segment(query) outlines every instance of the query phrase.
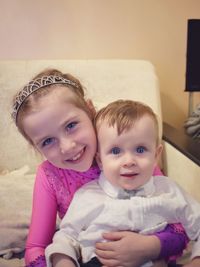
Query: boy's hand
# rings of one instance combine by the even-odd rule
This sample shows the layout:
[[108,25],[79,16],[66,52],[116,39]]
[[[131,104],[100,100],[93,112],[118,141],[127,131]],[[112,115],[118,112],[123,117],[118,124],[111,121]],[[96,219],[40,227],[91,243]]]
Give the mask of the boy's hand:
[[61,254],[53,254],[52,259],[52,266],[55,267],[76,267],[76,265],[73,260],[69,257],[65,255]]
[[163,260],[157,260],[159,261],[155,261],[153,265],[153,267],[166,267],[169,265]]
[[192,260],[192,261],[185,265],[182,266],[184,267],[199,267],[200,265],[200,257],[197,257]]

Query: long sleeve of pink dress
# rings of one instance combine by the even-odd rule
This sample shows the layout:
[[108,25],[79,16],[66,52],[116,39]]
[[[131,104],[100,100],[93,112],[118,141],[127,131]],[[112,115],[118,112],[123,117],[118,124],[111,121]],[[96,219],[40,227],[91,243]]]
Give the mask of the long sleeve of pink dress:
[[39,167],[37,172],[33,195],[32,215],[30,228],[28,238],[26,244],[25,261],[27,266],[46,266],[44,256],[44,251],[48,244],[50,244],[56,228],[56,223],[57,213],[61,220],[67,210],[72,198],[75,191],[79,188],[84,184],[99,176],[99,169],[95,167],[90,168],[88,171],[81,173],[69,170],[60,169],[55,167],[47,161],[44,161]]

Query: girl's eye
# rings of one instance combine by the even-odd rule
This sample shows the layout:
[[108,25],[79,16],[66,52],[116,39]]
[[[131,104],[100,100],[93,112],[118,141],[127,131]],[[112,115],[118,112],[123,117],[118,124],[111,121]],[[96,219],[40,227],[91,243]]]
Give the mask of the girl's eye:
[[52,138],[48,138],[42,142],[42,147],[44,147],[51,144],[52,143],[54,139]]
[[136,150],[137,152],[138,153],[144,153],[146,151],[145,147],[141,146],[139,146],[139,148],[138,146]]
[[77,124],[77,122],[71,122],[66,125],[66,130],[70,130],[74,128]]
[[119,154],[121,151],[119,147],[115,147],[111,149],[111,153],[115,155]]

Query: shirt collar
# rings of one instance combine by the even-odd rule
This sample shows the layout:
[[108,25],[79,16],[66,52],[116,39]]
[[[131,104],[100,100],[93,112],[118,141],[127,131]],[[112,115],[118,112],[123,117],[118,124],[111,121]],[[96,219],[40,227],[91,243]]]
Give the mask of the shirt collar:
[[146,184],[139,188],[135,190],[125,190],[115,186],[110,183],[105,177],[103,173],[104,172],[101,172],[98,182],[100,186],[107,195],[113,198],[117,198],[122,199],[130,198],[134,196],[148,197],[152,195],[154,193],[155,189],[153,179],[153,177],[151,177],[149,181]]

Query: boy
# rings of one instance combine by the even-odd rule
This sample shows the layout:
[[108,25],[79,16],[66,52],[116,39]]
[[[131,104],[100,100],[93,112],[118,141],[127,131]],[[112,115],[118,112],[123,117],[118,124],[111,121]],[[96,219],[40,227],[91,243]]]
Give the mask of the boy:
[[[75,265],[79,265],[80,258],[85,266],[102,266],[96,258],[94,249],[95,243],[102,240],[102,232],[121,230],[128,230],[150,235],[165,228],[168,223],[172,223],[181,222],[191,240],[197,240],[193,250],[192,261],[188,266],[198,266],[200,251],[200,242],[199,238],[200,232],[200,204],[194,200],[176,184],[167,177],[152,176],[153,170],[159,158],[162,148],[159,138],[158,122],[156,116],[153,112],[150,107],[138,102],[127,100],[120,100],[112,103],[98,112],[95,120],[98,142],[98,146],[97,161],[102,172],[98,181],[93,181],[82,187],[74,197],[71,206],[61,224],[61,230],[54,237],[53,244],[49,246],[46,252],[48,263],[51,255],[57,253],[66,254]],[[144,266],[153,266],[153,262],[146,262]]]

